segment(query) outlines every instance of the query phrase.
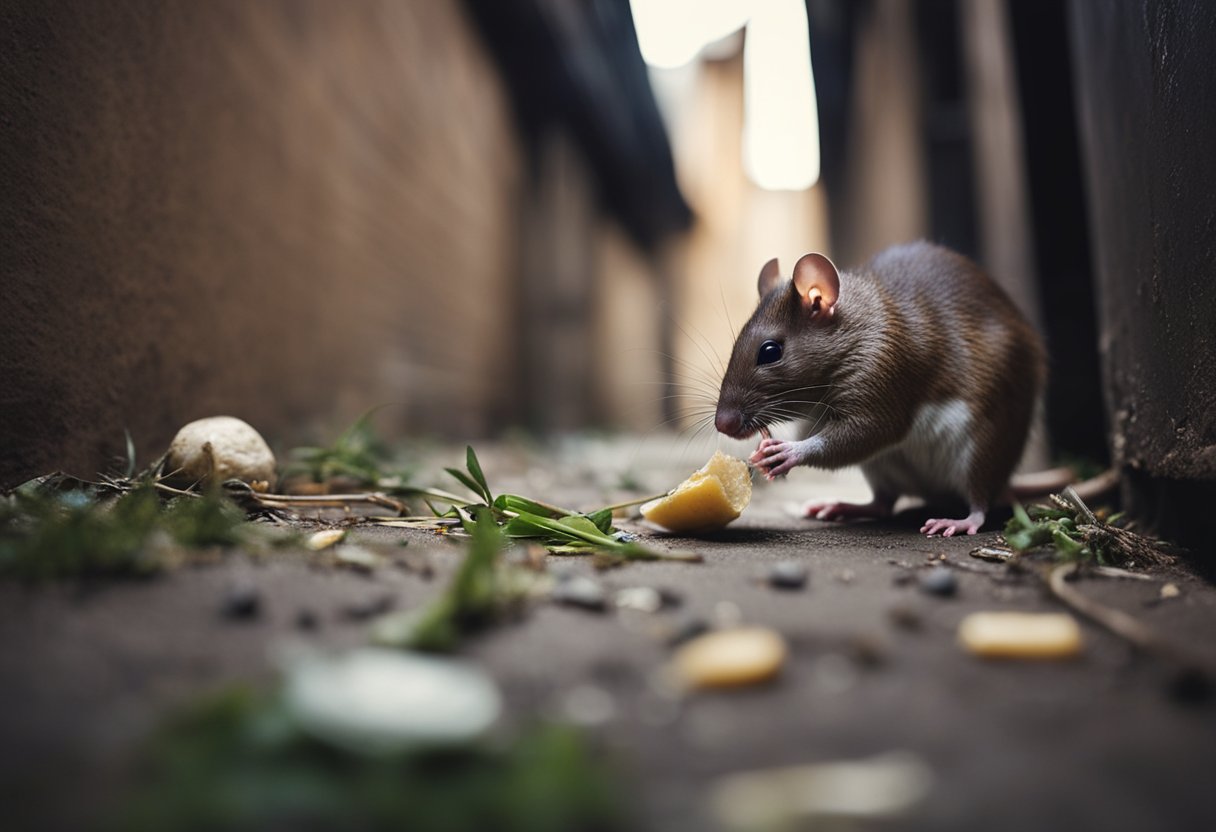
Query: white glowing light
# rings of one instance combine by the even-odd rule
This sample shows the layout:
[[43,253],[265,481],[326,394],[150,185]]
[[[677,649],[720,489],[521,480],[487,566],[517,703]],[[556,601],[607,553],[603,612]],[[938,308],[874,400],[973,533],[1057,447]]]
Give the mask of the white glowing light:
[[743,168],[757,186],[771,190],[802,190],[813,186],[820,176],[820,153],[818,119],[804,0],[630,0],[641,53],[647,64],[656,69],[673,69],[691,63],[708,46],[747,26],[744,53],[744,91]]
[[631,7],[640,48],[644,59],[649,66],[664,69],[678,68],[694,60],[703,48],[737,31],[746,24],[752,4],[751,0],[631,0]]
[[810,55],[806,10],[803,0],[753,0],[753,13],[747,27],[744,51],[744,92],[745,112],[743,141],[744,167],[749,177],[760,187],[772,190],[803,190],[815,184],[820,174],[819,124]]

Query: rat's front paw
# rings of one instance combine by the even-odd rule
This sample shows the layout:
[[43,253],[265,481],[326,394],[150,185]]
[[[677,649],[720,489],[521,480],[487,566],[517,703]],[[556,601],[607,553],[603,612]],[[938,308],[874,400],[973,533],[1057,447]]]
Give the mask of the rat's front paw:
[[791,441],[768,438],[762,441],[755,452],[749,457],[749,462],[762,472],[768,480],[772,480],[785,474],[794,467],[806,463],[811,447],[811,440]]

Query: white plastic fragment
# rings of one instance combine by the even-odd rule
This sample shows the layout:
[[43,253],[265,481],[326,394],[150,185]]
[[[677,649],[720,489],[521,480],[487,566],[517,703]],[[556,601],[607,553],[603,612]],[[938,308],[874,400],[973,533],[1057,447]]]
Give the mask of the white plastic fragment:
[[319,739],[354,752],[382,755],[414,747],[431,747],[464,743],[482,736],[498,718],[502,708],[500,692],[492,680],[476,667],[456,660],[382,648],[361,648],[335,656],[312,656],[301,658],[288,670],[285,695],[289,711],[302,729]]

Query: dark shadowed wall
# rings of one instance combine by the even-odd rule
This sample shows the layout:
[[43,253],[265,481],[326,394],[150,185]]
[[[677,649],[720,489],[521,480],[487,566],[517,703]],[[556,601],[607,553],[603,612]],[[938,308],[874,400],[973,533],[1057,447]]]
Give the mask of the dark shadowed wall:
[[508,378],[501,370],[512,356],[510,276],[517,257],[512,215],[518,199],[520,157],[500,80],[456,1],[342,3],[293,0],[70,3],[0,1],[0,463],[0,486],[61,466],[86,476],[123,447],[122,430],[129,427],[144,458],[163,447],[179,424],[200,416],[229,412],[247,419],[280,444],[298,439],[306,419],[335,424],[376,403],[403,403],[383,417],[409,430],[479,433],[501,422],[514,405]]
[[1163,531],[1211,553],[1216,526],[1212,505],[1216,495],[1216,49],[1216,5],[1205,0],[1125,0],[1115,3],[1073,2],[1071,9],[1076,75],[1093,233],[1106,392],[1116,460],[1124,466],[1132,511],[1156,521]]

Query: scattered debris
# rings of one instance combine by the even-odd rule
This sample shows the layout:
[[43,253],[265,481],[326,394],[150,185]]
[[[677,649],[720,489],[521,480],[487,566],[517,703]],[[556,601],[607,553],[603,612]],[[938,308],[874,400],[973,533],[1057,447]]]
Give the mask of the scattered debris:
[[971,557],[989,561],[1003,563],[1008,561],[1015,556],[1015,551],[1006,546],[992,545],[987,545],[974,548],[969,553]]
[[672,661],[672,666],[678,678],[688,687],[728,687],[752,685],[770,680],[780,672],[786,660],[788,651],[784,640],[778,632],[769,629],[754,627],[712,632],[689,641],[678,649]]
[[771,587],[782,589],[800,589],[804,587],[807,581],[808,573],[807,567],[802,562],[786,560],[774,563],[768,572],[767,581]]
[[893,752],[861,760],[841,761],[738,773],[721,778],[712,787],[710,802],[714,816],[729,832],[759,832],[763,830],[812,828],[853,829],[860,823],[894,819],[907,812],[927,797],[934,783],[933,772],[922,759],[908,752]]
[[960,624],[958,631],[959,642],[970,652],[984,658],[1058,659],[1076,657],[1082,650],[1081,631],[1075,619],[1066,613],[986,612],[978,612],[967,615]]
[[1014,514],[1005,527],[1004,537],[1010,548],[1020,553],[1048,545],[1053,546],[1059,560],[1083,562],[1095,561],[1100,565],[1164,565],[1173,563],[1175,559],[1163,542],[1149,538],[1099,519],[1070,486],[1060,494],[1051,496],[1052,507],[1032,506],[1027,509],[1015,503],[1013,507]]
[[953,570],[944,566],[938,566],[931,569],[920,577],[919,584],[920,589],[927,594],[943,597],[953,597],[957,591],[957,579]]

